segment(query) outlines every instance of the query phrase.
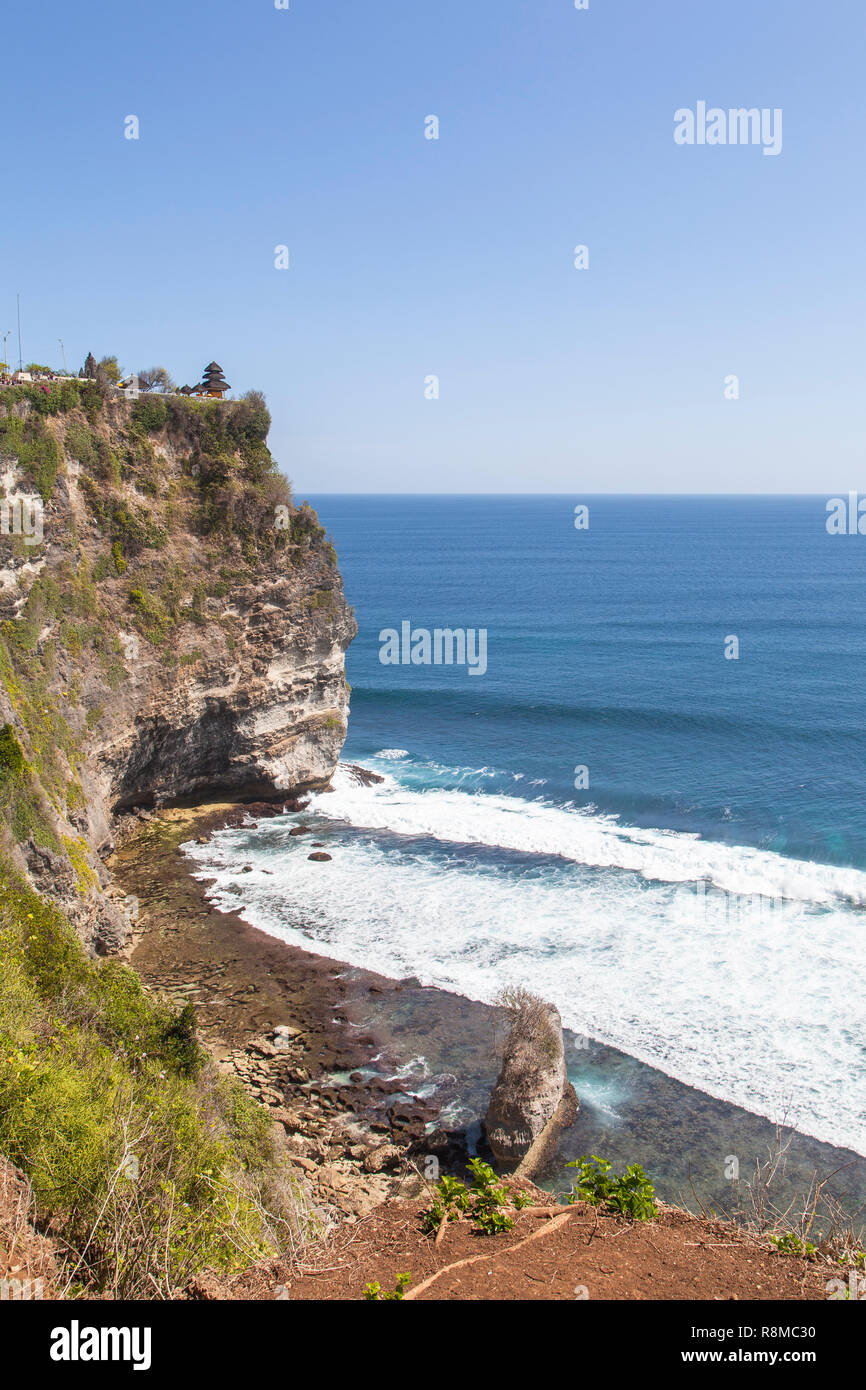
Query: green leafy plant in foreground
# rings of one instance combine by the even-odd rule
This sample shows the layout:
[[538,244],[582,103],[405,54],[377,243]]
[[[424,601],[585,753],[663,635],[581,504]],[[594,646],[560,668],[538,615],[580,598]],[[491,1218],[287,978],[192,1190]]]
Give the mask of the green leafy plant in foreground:
[[377,1280],[365,1286],[363,1298],[367,1301],[403,1301],[406,1289],[411,1282],[411,1274],[407,1272],[398,1275],[396,1288],[392,1291],[383,1291]]
[[566,1165],[578,1169],[575,1185],[567,1200],[571,1204],[581,1200],[596,1206],[604,1206],[617,1213],[638,1220],[649,1220],[658,1215],[653,1186],[640,1165],[630,1165],[622,1176],[612,1173],[610,1162],[595,1155],[585,1156]]
[[791,1231],[780,1235],[770,1235],[769,1239],[780,1253],[799,1255],[809,1259],[817,1253],[817,1248],[813,1243],[804,1240]]
[[529,1204],[530,1198],[521,1192],[512,1193],[507,1187],[499,1182],[493,1169],[477,1157],[467,1164],[473,1180],[470,1186],[449,1175],[443,1176],[436,1185],[433,1205],[423,1215],[423,1229],[429,1233],[436,1232],[444,1220],[455,1221],[465,1214],[474,1222],[479,1233],[489,1235],[500,1233],[513,1228],[513,1219],[508,1210],[509,1199],[513,1208],[518,1210]]

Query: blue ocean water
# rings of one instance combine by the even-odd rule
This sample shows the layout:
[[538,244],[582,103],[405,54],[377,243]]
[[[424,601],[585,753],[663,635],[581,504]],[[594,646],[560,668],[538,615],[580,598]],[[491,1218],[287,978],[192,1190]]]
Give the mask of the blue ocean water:
[[[733,844],[749,844],[827,863],[866,867],[866,818],[862,810],[866,757],[866,538],[827,535],[824,498],[512,497],[359,497],[311,498],[336,543],[349,601],[355,605],[360,631],[347,659],[353,698],[346,756],[365,758],[388,742],[407,748],[416,759],[458,768],[495,767],[503,791],[511,773],[542,780],[549,795],[621,814],[635,824],[690,830]],[[488,672],[473,679],[454,667],[380,666],[378,633],[407,619],[418,627],[483,627],[488,631]],[[589,530],[576,531],[572,509],[579,499],[590,507]],[[574,792],[574,766],[589,766],[590,792]],[[739,636],[740,660],[724,660],[724,638]]]
[[[322,496],[310,498],[334,541],[360,632],[348,655],[351,714],[344,761],[364,763],[386,777],[377,787],[361,787],[341,768],[333,792],[316,797],[310,812],[333,857],[324,875],[277,819],[250,835],[229,831],[196,855],[217,880],[216,900],[244,908],[256,925],[338,958],[491,1001],[502,985],[521,983],[556,1001],[568,1026],[716,1096],[773,1119],[786,1117],[810,1135],[866,1153],[866,970],[863,947],[866,895],[866,820],[861,809],[866,756],[866,538],[828,535],[823,497]],[[485,629],[488,669],[476,677],[460,666],[382,665],[380,633],[408,622],[418,628]],[[577,503],[589,505],[589,529],[574,528]],[[237,875],[243,862],[269,867],[266,874]],[[739,659],[724,656],[735,636]]]

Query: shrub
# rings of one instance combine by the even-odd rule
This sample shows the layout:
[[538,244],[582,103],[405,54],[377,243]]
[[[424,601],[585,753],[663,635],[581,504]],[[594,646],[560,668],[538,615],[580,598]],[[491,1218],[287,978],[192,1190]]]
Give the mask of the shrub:
[[469,1162],[468,1167],[473,1179],[470,1187],[451,1175],[444,1175],[436,1185],[433,1205],[422,1216],[423,1229],[431,1233],[437,1231],[442,1222],[459,1220],[464,1214],[474,1221],[479,1233],[489,1235],[509,1230],[513,1225],[513,1219],[506,1208],[510,1198],[513,1209],[519,1209],[528,1203],[522,1192],[512,1192],[498,1180],[494,1170],[477,1157]]
[[568,1200],[571,1205],[580,1200],[595,1206],[604,1206],[613,1211],[636,1220],[649,1220],[657,1215],[653,1186],[640,1165],[630,1165],[623,1176],[612,1174],[610,1162],[594,1155],[590,1157],[584,1156],[566,1165],[578,1169],[578,1176]]
[[67,425],[65,439],[67,453],[84,468],[90,470],[94,469],[97,463],[97,452],[92,432],[76,421],[72,421]]
[[129,601],[137,618],[136,625],[151,642],[158,644],[163,640],[171,624],[171,618],[158,599],[141,589],[136,588],[129,591]]
[[105,404],[105,393],[101,385],[94,381],[83,383],[80,389],[80,401],[90,423],[95,425]]
[[0,729],[0,780],[12,782],[20,779],[27,766],[23,751],[12,726],[6,722]]
[[250,439],[266,440],[271,428],[271,418],[263,393],[256,390],[249,390],[234,407],[233,416],[238,433]]
[[134,972],[116,961],[90,962],[67,920],[5,866],[0,867],[0,1149],[30,1177],[40,1218],[50,1219],[65,1248],[66,1276],[74,1292],[102,1292],[114,1297],[168,1297],[201,1268],[233,1271],[310,1232],[312,1217],[296,1184],[274,1161],[267,1116],[236,1084],[202,1068],[191,1005],[178,1012],[145,992]]
[[64,382],[42,383],[31,385],[24,385],[21,389],[23,398],[28,400],[34,413],[44,416],[67,412],[78,405],[80,397],[78,382]]
[[166,402],[158,396],[146,395],[138,398],[133,404],[131,416],[133,426],[146,433],[157,433],[165,426],[167,418],[167,409]]
[[383,1291],[378,1281],[371,1282],[364,1288],[364,1300],[369,1301],[403,1301],[406,1289],[411,1282],[411,1273],[399,1273],[395,1289],[391,1292]]
[[38,490],[44,502],[49,499],[62,462],[62,451],[57,440],[42,420],[35,416],[25,421],[15,416],[0,417],[0,453],[17,459],[19,466]]
[[807,1259],[812,1258],[817,1254],[817,1247],[811,1242],[801,1239],[796,1233],[788,1232],[779,1235],[770,1234],[769,1239],[780,1253],[798,1255]]
[[122,478],[121,462],[116,453],[111,447],[107,440],[101,438],[97,441],[95,471],[100,479],[107,482],[116,487],[120,485]]
[[81,488],[94,515],[108,533],[112,541],[120,544],[123,552],[134,557],[146,549],[162,549],[167,540],[166,532],[154,520],[147,508],[136,508],[120,496],[106,492],[85,474],[80,480]]
[[46,817],[41,796],[34,780],[31,767],[12,726],[7,723],[0,730],[0,813],[10,826],[14,839],[20,842],[32,837],[36,844],[57,850],[59,845]]
[[158,496],[161,489],[162,478],[159,464],[153,444],[147,439],[140,439],[128,453],[128,463],[138,488],[152,496]]
[[93,888],[99,886],[99,878],[87,861],[87,845],[83,839],[76,839],[63,835],[62,841],[76,876],[77,888],[80,896],[86,897]]

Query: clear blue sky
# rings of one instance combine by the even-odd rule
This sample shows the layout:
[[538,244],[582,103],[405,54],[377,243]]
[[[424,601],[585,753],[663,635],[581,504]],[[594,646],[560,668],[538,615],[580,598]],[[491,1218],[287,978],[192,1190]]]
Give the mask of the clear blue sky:
[[[216,357],[236,391],[265,390],[274,418],[272,448],[299,491],[817,491],[865,487],[864,322],[866,24],[862,0],[591,0],[588,12],[565,0],[298,0],[282,12],[269,0],[154,0],[148,5],[47,3],[6,6],[0,115],[5,125],[0,334],[15,326],[15,292],[23,294],[25,359],[59,361],[59,336],[76,370],[87,352],[116,353],[126,371],[164,363],[181,385]],[[674,112],[706,99],[710,106],[783,108],[783,151],[775,159],[752,147],[680,147],[673,142]],[[576,243],[590,246],[590,270],[572,268]],[[435,113],[441,122],[439,142],[424,139],[424,118]],[[275,245],[290,246],[291,269],[274,270]],[[739,375],[741,400],[724,400],[724,378]],[[439,375],[440,400],[424,400],[424,378]],[[124,139],[125,116],[139,116],[140,140]]]

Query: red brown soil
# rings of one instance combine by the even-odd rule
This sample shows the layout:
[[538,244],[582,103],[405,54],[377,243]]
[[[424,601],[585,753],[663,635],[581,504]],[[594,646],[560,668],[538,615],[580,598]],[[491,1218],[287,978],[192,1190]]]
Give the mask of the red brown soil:
[[[661,1208],[658,1220],[643,1223],[602,1215],[586,1204],[551,1208],[553,1217],[518,1211],[512,1231],[494,1236],[478,1235],[468,1221],[448,1224],[440,1245],[420,1228],[425,1202],[396,1200],[385,1203],[364,1220],[338,1229],[323,1249],[312,1252],[305,1267],[293,1274],[277,1266],[245,1272],[230,1286],[203,1296],[239,1299],[358,1300],[374,1280],[385,1290],[395,1289],[399,1273],[411,1273],[409,1296],[421,1301],[530,1300],[825,1300],[825,1282],[832,1273],[824,1264],[782,1254],[720,1222],[699,1219],[673,1208]],[[539,1200],[550,1201],[546,1193],[534,1192]]]

